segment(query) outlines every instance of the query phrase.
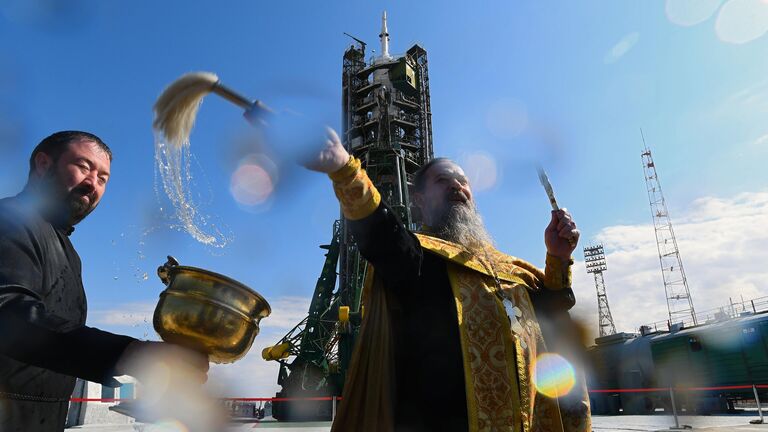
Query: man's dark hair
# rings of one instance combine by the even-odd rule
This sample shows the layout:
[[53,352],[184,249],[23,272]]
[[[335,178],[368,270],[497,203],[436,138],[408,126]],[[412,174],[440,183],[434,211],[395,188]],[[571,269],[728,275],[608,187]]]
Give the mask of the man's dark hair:
[[35,169],[35,158],[38,153],[45,153],[55,161],[66,151],[70,143],[84,141],[91,141],[96,143],[108,156],[110,161],[112,161],[112,153],[109,147],[97,136],[88,132],[78,131],[59,131],[45,138],[36,146],[31,155],[29,161],[30,169],[29,173],[31,176]]
[[441,162],[449,162],[455,164],[455,162],[448,158],[441,157],[437,158],[434,158],[417,170],[414,175],[414,185],[413,192],[420,192],[424,189],[426,180],[426,175],[429,169],[434,165]]

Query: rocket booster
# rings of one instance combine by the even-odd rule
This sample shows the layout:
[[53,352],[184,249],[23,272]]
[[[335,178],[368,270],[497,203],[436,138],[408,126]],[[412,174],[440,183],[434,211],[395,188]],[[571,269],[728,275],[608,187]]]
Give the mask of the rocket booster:
[[380,35],[379,35],[381,43],[381,54],[384,59],[390,57],[389,52],[389,36],[387,26],[387,16],[386,11],[383,11],[382,18],[382,26]]

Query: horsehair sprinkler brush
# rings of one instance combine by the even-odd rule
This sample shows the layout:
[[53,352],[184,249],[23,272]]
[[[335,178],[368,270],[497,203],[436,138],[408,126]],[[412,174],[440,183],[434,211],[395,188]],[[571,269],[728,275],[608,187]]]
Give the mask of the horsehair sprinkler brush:
[[260,101],[248,99],[222,84],[216,74],[208,72],[192,72],[184,75],[169,85],[162,93],[154,105],[155,118],[153,124],[154,129],[162,133],[169,144],[179,147],[187,143],[202,99],[209,93],[213,92],[244,109],[244,117],[253,124],[261,120],[262,115],[273,111]]
[[209,222],[209,217],[201,213],[195,203],[190,189],[191,175],[189,164],[189,139],[201,101],[207,94],[212,92],[245,109],[244,117],[252,124],[260,123],[262,115],[272,111],[259,101],[251,101],[221,84],[217,75],[209,72],[192,72],[184,75],[169,85],[162,93],[154,105],[155,118],[152,125],[155,130],[155,159],[162,183],[162,187],[174,209],[174,218],[180,222],[176,225],[204,244],[219,247],[224,246],[232,239],[215,224]]

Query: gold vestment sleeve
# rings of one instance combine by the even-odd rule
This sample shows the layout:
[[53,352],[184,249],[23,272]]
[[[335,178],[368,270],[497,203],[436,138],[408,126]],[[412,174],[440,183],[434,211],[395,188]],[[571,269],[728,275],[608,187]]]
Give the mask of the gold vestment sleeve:
[[567,262],[559,258],[547,253],[546,258],[544,276],[544,286],[549,289],[556,290],[571,287],[572,279],[571,267],[573,263],[573,259],[569,259]]
[[333,182],[334,191],[341,205],[342,211],[345,217],[350,220],[357,220],[362,219],[372,214],[380,204],[381,200],[380,194],[362,168],[360,160],[351,156],[346,165],[335,172],[328,174]]

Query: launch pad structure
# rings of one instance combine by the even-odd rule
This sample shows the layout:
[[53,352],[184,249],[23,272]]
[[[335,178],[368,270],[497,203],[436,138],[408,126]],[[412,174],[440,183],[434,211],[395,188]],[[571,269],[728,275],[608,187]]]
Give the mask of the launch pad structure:
[[[380,37],[381,48],[380,55],[366,60],[366,43],[350,35],[355,42],[344,52],[342,68],[342,117],[341,138],[346,150],[360,161],[384,200],[410,229],[417,229],[420,225],[420,215],[412,206],[410,196],[415,172],[433,158],[432,130],[427,53],[418,43],[401,55],[390,54],[386,12],[383,13]],[[273,416],[280,421],[330,420],[334,409],[332,399],[341,395],[364,310],[362,295],[368,264],[360,254],[342,216],[334,222],[331,242],[321,247],[327,250],[325,262],[314,291],[307,316],[274,345],[262,350],[264,360],[280,362],[278,384],[282,389],[276,396],[291,401],[274,401]]]

